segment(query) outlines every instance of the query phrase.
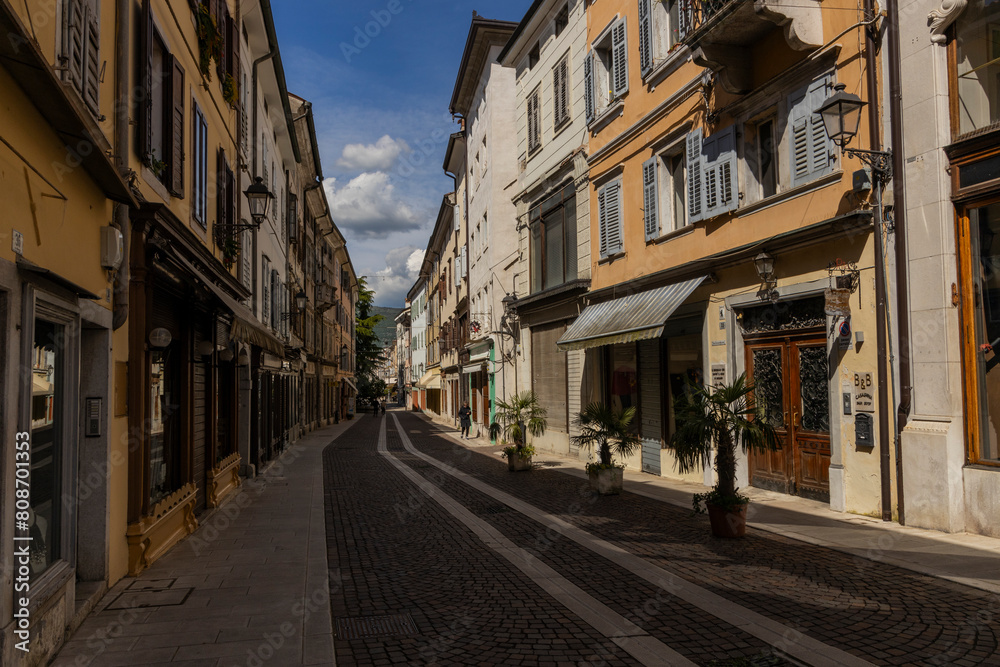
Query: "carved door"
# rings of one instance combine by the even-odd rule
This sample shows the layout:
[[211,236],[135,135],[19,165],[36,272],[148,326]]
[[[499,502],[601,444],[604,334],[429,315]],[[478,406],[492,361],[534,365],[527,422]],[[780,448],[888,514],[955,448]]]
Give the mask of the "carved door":
[[762,415],[778,432],[781,447],[778,451],[754,454],[750,458],[750,482],[754,486],[824,501],[829,501],[829,467],[830,461],[829,366],[825,337],[809,337],[762,341],[747,344],[747,361],[748,375],[755,387],[755,397]]

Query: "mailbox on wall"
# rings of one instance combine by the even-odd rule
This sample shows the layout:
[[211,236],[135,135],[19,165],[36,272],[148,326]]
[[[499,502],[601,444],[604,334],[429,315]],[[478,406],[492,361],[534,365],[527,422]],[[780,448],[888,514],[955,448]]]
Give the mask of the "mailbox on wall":
[[874,446],[873,420],[871,415],[867,413],[858,413],[855,417],[855,445],[858,447],[864,447],[869,448]]

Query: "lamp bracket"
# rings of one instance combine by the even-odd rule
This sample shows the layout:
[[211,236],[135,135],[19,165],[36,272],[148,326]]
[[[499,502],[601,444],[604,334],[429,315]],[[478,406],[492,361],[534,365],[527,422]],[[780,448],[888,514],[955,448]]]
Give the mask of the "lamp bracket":
[[847,156],[856,158],[860,160],[867,166],[871,168],[880,181],[885,182],[892,178],[892,151],[874,151],[861,149],[845,148],[844,151]]

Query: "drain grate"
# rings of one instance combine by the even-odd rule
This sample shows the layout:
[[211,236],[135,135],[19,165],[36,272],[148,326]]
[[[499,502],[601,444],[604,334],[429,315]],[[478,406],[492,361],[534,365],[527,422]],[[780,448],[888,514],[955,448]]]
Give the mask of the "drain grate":
[[504,513],[510,511],[509,507],[505,505],[490,505],[480,508],[478,511],[483,514],[495,514]]
[[110,610],[176,606],[183,605],[193,588],[165,589],[151,589],[127,590],[120,595],[110,604],[105,609]]
[[339,639],[364,639],[416,634],[417,630],[414,622],[409,614],[399,614],[401,615],[337,618],[337,634]]

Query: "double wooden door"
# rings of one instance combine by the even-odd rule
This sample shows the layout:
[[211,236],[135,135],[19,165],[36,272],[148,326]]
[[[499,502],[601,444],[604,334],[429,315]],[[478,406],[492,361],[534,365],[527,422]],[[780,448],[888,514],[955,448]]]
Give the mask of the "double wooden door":
[[755,385],[754,395],[762,415],[778,432],[781,448],[776,451],[750,455],[750,481],[753,486],[829,502],[830,428],[829,387],[829,363],[825,336],[813,336],[770,338],[746,343],[748,376]]

